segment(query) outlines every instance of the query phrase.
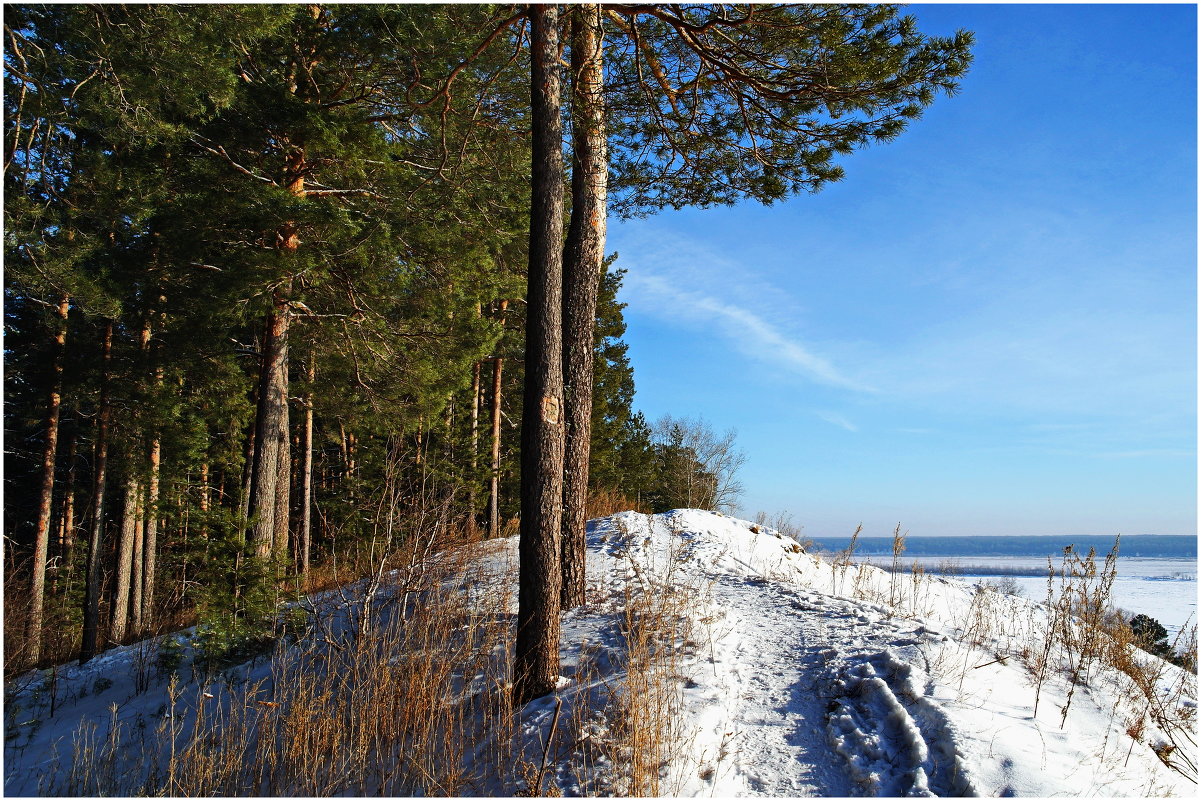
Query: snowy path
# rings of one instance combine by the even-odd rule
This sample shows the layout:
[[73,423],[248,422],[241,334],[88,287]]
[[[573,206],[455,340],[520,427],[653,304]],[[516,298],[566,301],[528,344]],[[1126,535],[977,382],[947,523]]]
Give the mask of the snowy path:
[[853,791],[843,761],[826,739],[826,695],[820,686],[826,670],[823,653],[829,644],[820,621],[795,592],[778,584],[724,575],[713,584],[714,599],[741,636],[734,637],[729,678],[731,713],[730,724],[734,731],[734,771],[745,783],[745,794],[760,796],[847,796]]
[[943,638],[914,620],[897,617],[876,603],[837,596],[811,585],[810,559],[783,541],[763,537],[755,549],[712,549],[697,543],[691,562],[709,588],[710,603],[721,613],[713,632],[713,675],[704,679],[706,701],[720,705],[721,715],[710,715],[697,740],[711,746],[720,739],[728,755],[712,787],[714,795],[809,797],[867,795],[914,796],[979,794],[957,751],[959,738],[931,696],[933,689],[921,643]]

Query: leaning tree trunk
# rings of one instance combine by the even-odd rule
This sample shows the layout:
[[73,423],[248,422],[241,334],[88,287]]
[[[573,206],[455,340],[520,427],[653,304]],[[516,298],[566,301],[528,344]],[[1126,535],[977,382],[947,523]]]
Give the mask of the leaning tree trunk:
[[566,609],[582,605],[585,600],[585,532],[591,434],[595,318],[605,244],[608,159],[603,94],[601,10],[599,4],[585,4],[576,7],[572,15],[571,67],[572,83],[572,207],[564,260],[564,368],[566,439],[562,533],[562,606]]
[[521,449],[521,509],[519,555],[519,605],[514,660],[514,703],[519,705],[555,690],[559,670],[560,592],[560,535],[563,467],[562,374],[562,348],[561,335],[563,171],[561,149],[562,140],[558,48],[559,7],[555,5],[529,6],[531,31],[532,163],[525,376]]
[[99,628],[99,606],[104,518],[104,504],[108,442],[111,411],[109,388],[112,352],[113,323],[110,319],[106,325],[103,340],[103,363],[95,449],[94,490],[92,504],[92,528],[90,534],[83,615],[82,641],[80,655],[80,665],[91,659],[97,652]]
[[63,294],[58,301],[55,337],[55,349],[52,364],[52,379],[48,402],[38,515],[35,530],[35,547],[31,591],[31,609],[27,632],[29,647],[29,662],[32,667],[40,660],[45,600],[46,570],[47,566],[61,401],[63,368],[69,308],[69,295]]
[[[499,498],[502,404],[502,387],[503,357],[498,356],[494,359],[492,385],[490,417],[491,429],[491,447],[489,505],[489,521],[488,528],[490,537],[498,537],[500,533]],[[508,300],[500,300],[500,307],[502,328]]]

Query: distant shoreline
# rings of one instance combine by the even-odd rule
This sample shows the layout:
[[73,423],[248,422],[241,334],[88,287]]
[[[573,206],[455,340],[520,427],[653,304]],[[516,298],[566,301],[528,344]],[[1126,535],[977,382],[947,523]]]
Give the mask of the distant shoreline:
[[[1002,576],[1023,577],[1046,577],[1048,573],[1048,566],[1019,565],[1015,566],[969,564],[956,561],[957,557],[947,557],[943,563],[921,565],[921,569],[927,574],[967,578]],[[905,560],[904,555],[899,559],[894,572],[892,562],[880,558],[880,555],[864,555],[868,558],[856,559],[857,563],[869,565],[890,572],[910,573],[913,569],[913,562]],[[1196,581],[1196,570],[1192,571],[1180,571],[1172,576],[1141,577],[1145,580],[1169,580]],[[1056,564],[1053,572],[1057,577],[1062,572]],[[1175,557],[1150,557],[1160,559],[1170,559]],[[924,556],[920,558],[939,558]]]
[[[1029,536],[909,537],[904,540],[904,556],[959,558],[972,557],[995,557],[1056,558],[1061,556],[1065,547],[1072,546],[1079,554],[1087,554],[1091,547],[1100,558],[1108,554],[1114,544],[1114,536],[1059,536],[1051,535]],[[1123,557],[1197,559],[1197,537],[1186,535],[1131,535],[1120,538],[1119,555]],[[892,556],[893,537],[861,537],[856,540],[855,555],[859,557]],[[849,546],[851,537],[819,537],[813,540],[814,549],[832,553],[843,551]]]

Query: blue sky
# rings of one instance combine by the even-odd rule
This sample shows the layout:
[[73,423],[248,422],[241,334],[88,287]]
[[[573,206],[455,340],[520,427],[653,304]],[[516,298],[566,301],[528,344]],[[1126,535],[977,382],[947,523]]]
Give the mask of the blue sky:
[[966,28],[977,33],[976,60],[957,97],[941,98],[897,140],[845,157],[846,179],[819,192],[774,205],[671,212],[610,226],[609,245],[628,272],[623,293],[639,408],[652,420],[664,413],[703,416],[717,429],[735,428],[745,453],[743,511],[788,511],[810,536],[848,534],[862,521],[865,535],[886,535],[898,521],[913,535],[1196,533],[1197,21],[1191,5],[914,5],[909,10],[930,35]]

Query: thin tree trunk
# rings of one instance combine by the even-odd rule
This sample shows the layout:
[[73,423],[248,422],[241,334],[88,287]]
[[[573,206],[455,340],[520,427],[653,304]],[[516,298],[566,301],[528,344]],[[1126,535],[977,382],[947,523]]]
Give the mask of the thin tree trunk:
[[200,486],[199,507],[202,512],[208,512],[210,503],[210,464],[206,461],[200,465]]
[[580,607],[585,601],[586,514],[588,493],[591,434],[595,319],[606,235],[608,161],[603,92],[603,39],[600,4],[581,4],[572,13],[571,71],[572,79],[572,207],[564,260],[564,372],[566,436],[562,533],[562,608]]
[[[340,448],[343,458],[342,478],[344,482],[349,479],[350,463],[349,446],[344,423],[339,420]],[[420,449],[417,453],[420,454]]]
[[144,568],[145,564],[145,539],[146,517],[145,492],[141,492],[137,500],[138,504],[138,523],[135,534],[131,592],[130,614],[131,618],[131,633],[135,637],[141,633],[143,622],[143,603],[145,584]]
[[90,535],[83,616],[83,625],[80,664],[84,664],[94,656],[98,648],[100,587],[101,579],[102,539],[104,527],[104,503],[109,429],[111,414],[109,391],[113,329],[113,323],[110,319],[106,325],[103,340],[103,364],[97,425],[93,499],[92,504],[92,527]]
[[282,433],[278,463],[279,473],[276,486],[272,556],[278,560],[287,560],[290,532],[290,512],[291,502],[292,468],[290,425],[290,410],[286,394],[282,409]]
[[[492,451],[491,472],[488,489],[488,537],[500,537],[501,531],[501,374],[504,369],[504,357],[496,357],[492,362],[492,404],[491,413],[492,435]],[[501,328],[504,328],[504,313],[509,309],[509,300],[501,300]]]
[[[474,475],[478,469],[479,421],[482,388],[481,384],[482,366],[482,361],[478,360],[473,363],[472,386],[471,435],[471,466]],[[476,304],[476,318],[482,317],[482,305]]]
[[30,649],[29,663],[34,666],[40,660],[44,616],[46,571],[48,556],[61,402],[63,368],[69,308],[69,295],[63,294],[59,299],[54,337],[55,349],[52,364],[52,381],[48,401],[39,506],[34,538],[35,544],[31,591],[31,608],[27,636]]
[[531,28],[532,164],[525,386],[522,425],[519,605],[514,660],[514,702],[519,705],[555,690],[559,670],[560,592],[560,535],[563,467],[562,306],[562,237],[563,181],[559,62],[559,6],[537,4],[529,7]]
[[[148,460],[149,471],[147,497],[144,512],[144,532],[141,599],[136,630],[140,634],[151,624],[156,586],[158,516],[158,504],[160,493],[161,455],[161,433],[156,429],[149,449]],[[153,364],[157,361],[152,350],[149,325],[144,332],[142,347],[148,361]],[[161,363],[154,365],[153,373],[156,390],[162,387],[164,373]],[[159,295],[159,324],[161,330],[164,326],[166,298]]]
[[499,501],[501,432],[501,404],[503,357],[497,357],[494,361],[493,370],[491,418],[491,450],[489,498],[489,537],[498,537],[500,533]]
[[248,527],[248,522],[250,514],[250,501],[254,472],[255,447],[257,423],[250,426],[247,435],[244,453],[244,462],[241,486],[241,494],[239,498],[239,519],[244,529]]
[[74,572],[73,565],[75,542],[75,486],[78,439],[78,433],[73,433],[69,440],[67,459],[67,471],[65,488],[63,494],[63,506],[60,518],[59,551],[61,558],[60,568],[55,575],[61,575],[65,570],[68,592],[72,584]]
[[309,389],[306,395],[303,437],[303,465],[301,469],[302,492],[300,534],[300,572],[307,575],[310,567],[312,530],[313,449],[314,408],[313,404],[315,380],[315,357],[310,352],[307,374]]
[[152,624],[156,584],[157,557],[158,503],[160,492],[161,456],[161,439],[156,435],[150,449],[149,462],[150,473],[146,504],[144,514],[145,524],[142,606],[141,624],[138,629],[139,633]]

